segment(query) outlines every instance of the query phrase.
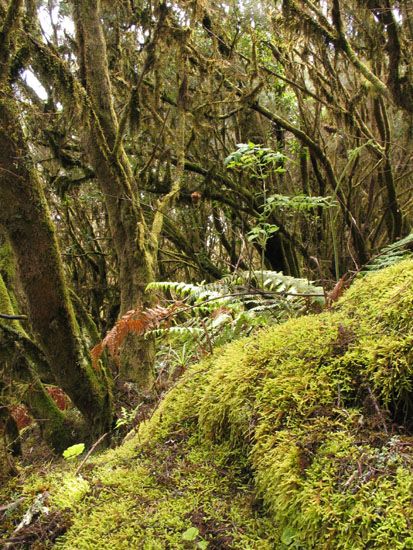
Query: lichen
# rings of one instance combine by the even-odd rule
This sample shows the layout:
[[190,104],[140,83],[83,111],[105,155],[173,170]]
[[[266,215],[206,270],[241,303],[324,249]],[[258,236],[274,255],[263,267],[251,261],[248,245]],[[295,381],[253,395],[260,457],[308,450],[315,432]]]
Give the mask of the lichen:
[[[68,549],[115,548],[196,548],[199,543],[208,543],[208,548],[299,548],[304,549],[413,548],[413,474],[412,395],[413,261],[409,260],[357,281],[332,311],[288,321],[217,350],[213,356],[189,369],[177,386],[171,390],[150,419],[120,447],[97,456],[84,474],[91,488],[86,497],[73,507],[73,525],[59,541],[56,547]],[[192,526],[197,530],[194,542],[183,541],[183,534]]]

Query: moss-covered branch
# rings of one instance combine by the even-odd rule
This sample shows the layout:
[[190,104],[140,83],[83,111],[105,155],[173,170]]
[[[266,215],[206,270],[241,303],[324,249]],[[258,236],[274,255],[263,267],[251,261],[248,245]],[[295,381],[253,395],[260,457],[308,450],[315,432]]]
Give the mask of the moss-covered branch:
[[23,0],[10,0],[7,12],[0,30],[0,86],[8,79],[10,63],[16,41],[16,35],[20,22]]

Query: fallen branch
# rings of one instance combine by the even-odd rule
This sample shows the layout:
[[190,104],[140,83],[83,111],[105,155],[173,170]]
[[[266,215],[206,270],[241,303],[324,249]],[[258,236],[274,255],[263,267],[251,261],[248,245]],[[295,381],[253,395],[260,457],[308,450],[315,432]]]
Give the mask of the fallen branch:
[[9,513],[13,511],[19,507],[20,505],[25,499],[24,497],[21,497],[14,501],[0,506],[0,513]]

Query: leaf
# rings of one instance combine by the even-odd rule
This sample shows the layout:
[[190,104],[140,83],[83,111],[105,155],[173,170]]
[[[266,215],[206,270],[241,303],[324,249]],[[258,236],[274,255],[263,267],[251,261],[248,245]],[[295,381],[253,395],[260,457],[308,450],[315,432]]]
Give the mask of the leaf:
[[291,545],[294,541],[294,539],[296,535],[296,531],[291,527],[286,527],[283,531],[281,538],[281,542],[286,545]]
[[377,271],[395,264],[407,258],[412,256],[413,246],[413,232],[408,235],[408,236],[385,247],[365,265],[361,271],[362,275],[372,272]]
[[213,320],[211,326],[212,328],[216,328],[220,326],[228,321],[232,320],[232,317],[227,313],[219,313]]
[[64,458],[67,460],[73,460],[83,453],[85,449],[85,444],[83,443],[78,443],[80,444],[76,444],[69,447],[62,453]]
[[203,540],[199,542],[198,541],[197,547],[201,550],[205,550],[208,546],[208,542],[204,540]]
[[182,539],[186,541],[195,541],[199,534],[199,530],[195,527],[189,527],[182,535]]

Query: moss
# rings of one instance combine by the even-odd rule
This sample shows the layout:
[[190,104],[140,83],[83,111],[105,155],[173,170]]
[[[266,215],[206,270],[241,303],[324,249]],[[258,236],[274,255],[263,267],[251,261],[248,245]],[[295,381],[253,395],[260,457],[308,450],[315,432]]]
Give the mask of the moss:
[[7,240],[0,234],[0,274],[7,289],[8,294],[12,304],[13,309],[18,310],[16,299],[14,295],[11,291],[11,287],[16,284],[16,267],[11,247]]
[[[253,497],[251,484],[237,475],[237,469],[228,467],[228,449],[224,446],[205,446],[202,442],[180,437],[153,445],[141,447],[133,462],[130,457],[119,460],[119,456],[94,471],[92,484],[92,492],[75,514],[74,525],[65,538],[57,544],[57,548],[76,548],[81,549],[98,548],[178,548],[195,548],[195,544],[185,545],[183,534],[189,527],[195,527],[199,533],[196,542],[204,540],[212,544],[257,549],[272,548],[270,520],[255,514],[250,507]],[[85,509],[92,511],[85,517]]]
[[[90,488],[86,498],[74,505],[72,528],[56,543],[58,548],[195,548],[198,543],[206,540],[211,548],[295,548],[310,549],[413,548],[413,443],[411,419],[413,261],[407,261],[357,282],[332,312],[295,319],[218,350],[214,356],[191,368],[174,389],[166,396],[151,419],[141,425],[137,434],[129,438],[121,447],[98,456],[86,475]],[[181,536],[190,527],[197,529],[195,542],[185,542]]]
[[62,478],[62,480],[60,484],[53,493],[50,500],[52,505],[62,509],[71,508],[89,492],[90,486],[88,482],[79,475],[68,474]]
[[361,324],[360,328],[365,330],[369,334],[387,332],[392,334],[397,333],[405,334],[413,329],[413,294],[411,290],[412,280],[412,260],[406,260],[396,264],[373,275],[366,275],[352,286],[338,303],[336,309],[342,313],[358,320]]
[[[7,289],[3,278],[0,272],[0,313],[2,313],[10,315],[14,315],[14,309],[10,294]],[[13,320],[15,321],[8,321],[10,325],[20,332],[20,333],[25,334],[25,332],[21,325],[19,321]],[[5,321],[1,321],[2,324]]]

